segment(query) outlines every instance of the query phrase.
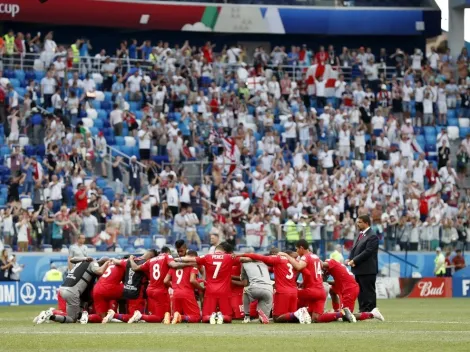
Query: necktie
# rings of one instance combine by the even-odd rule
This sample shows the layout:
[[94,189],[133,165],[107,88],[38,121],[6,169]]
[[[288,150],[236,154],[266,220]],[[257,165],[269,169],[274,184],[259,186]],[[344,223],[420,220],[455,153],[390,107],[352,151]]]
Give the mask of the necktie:
[[360,240],[364,237],[364,233],[362,232],[360,232],[359,236],[359,240]]

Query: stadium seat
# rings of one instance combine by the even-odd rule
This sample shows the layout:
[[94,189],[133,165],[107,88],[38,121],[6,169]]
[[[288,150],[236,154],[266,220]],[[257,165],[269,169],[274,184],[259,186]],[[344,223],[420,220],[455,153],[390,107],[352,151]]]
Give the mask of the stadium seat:
[[455,109],[449,109],[447,112],[447,118],[448,120],[452,119],[456,119],[457,117],[457,115]]
[[99,119],[106,120],[108,117],[108,115],[106,111],[102,109],[101,109],[97,111],[97,115]]
[[459,118],[458,120],[459,122],[459,126],[460,128],[465,127],[470,127],[470,119],[468,118]]
[[92,107],[96,110],[97,110],[101,109],[101,105],[100,101],[99,101],[95,99],[95,100],[92,101]]
[[93,109],[87,109],[86,112],[86,116],[91,119],[96,119],[98,115],[97,110]]
[[436,152],[436,144],[426,144],[425,148],[425,152]]
[[89,128],[93,127],[94,126],[94,122],[92,118],[84,118],[80,121],[82,121],[84,127]]
[[470,127],[460,127],[459,132],[459,137],[462,139],[466,138],[466,136],[470,134]]
[[457,140],[459,137],[459,128],[455,126],[451,126],[447,127],[447,132],[450,140]]
[[135,138],[130,136],[126,136],[125,138],[124,136],[125,144],[126,146],[133,147],[136,145],[136,140]]
[[454,118],[448,118],[447,125],[450,126],[459,126],[459,123],[458,119]]
[[95,121],[94,119],[94,127],[95,127],[99,130],[103,129],[104,125],[104,121],[100,119],[96,119]]
[[115,144],[119,146],[121,146],[125,145],[125,142],[124,138],[126,137],[116,136],[115,139]]

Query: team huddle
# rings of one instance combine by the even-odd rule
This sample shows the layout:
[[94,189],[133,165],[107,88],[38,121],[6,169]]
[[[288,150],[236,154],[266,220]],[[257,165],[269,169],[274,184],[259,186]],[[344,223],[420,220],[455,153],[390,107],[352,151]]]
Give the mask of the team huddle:
[[[277,323],[287,322],[304,324],[340,321],[355,322],[359,320],[374,319],[385,320],[376,307],[370,312],[353,313],[355,302],[359,294],[359,287],[353,276],[343,264],[331,259],[324,261],[310,251],[307,240],[299,240],[296,245],[297,251],[271,252],[267,256],[252,253],[234,254],[231,245],[225,242],[217,246],[214,253],[198,256],[195,251],[189,250],[181,239],[175,243],[178,256],[174,259],[169,248],[164,246],[159,254],[154,250],[148,250],[140,257],[131,256],[126,259],[110,259],[74,258],[70,261],[74,264],[59,290],[57,309],[51,308],[40,313],[33,321],[37,324],[52,321],[62,323],[100,323],[119,322],[136,323],[140,322],[172,324],[200,322],[214,324],[230,323],[234,319],[239,319],[246,323],[256,320],[267,325],[271,320]],[[332,297],[332,312],[325,312],[328,293]],[[325,281],[331,277],[334,281]],[[274,274],[274,282],[270,279]]]

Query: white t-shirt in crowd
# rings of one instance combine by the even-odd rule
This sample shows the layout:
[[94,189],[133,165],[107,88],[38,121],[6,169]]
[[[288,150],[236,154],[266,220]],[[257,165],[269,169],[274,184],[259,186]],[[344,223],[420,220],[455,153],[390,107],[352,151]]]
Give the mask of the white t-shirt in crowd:
[[113,126],[119,123],[122,123],[123,121],[123,111],[119,109],[117,109],[110,112],[110,124]]
[[134,93],[140,91],[140,84],[142,80],[142,78],[141,76],[137,76],[137,77],[133,75],[134,76],[129,77],[127,81],[129,86],[130,91]]
[[241,52],[241,49],[237,48],[231,48],[227,50],[228,62],[230,64],[236,64],[238,61],[239,56]]
[[55,89],[56,85],[56,80],[53,78],[44,77],[41,81],[41,85],[43,92],[43,94],[50,94],[50,95],[54,94]]
[[138,132],[139,142],[139,148],[142,149],[150,149],[151,145],[151,134],[149,131],[141,130]]

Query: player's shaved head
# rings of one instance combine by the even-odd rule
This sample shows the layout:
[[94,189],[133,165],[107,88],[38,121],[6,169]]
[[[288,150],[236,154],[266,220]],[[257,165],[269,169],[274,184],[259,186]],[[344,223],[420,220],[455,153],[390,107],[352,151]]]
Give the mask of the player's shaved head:
[[188,256],[193,257],[197,257],[198,255],[198,253],[196,251],[192,250],[188,250],[186,254]]
[[184,240],[177,240],[175,243],[175,245],[178,255],[181,257],[185,256],[187,253],[187,248],[186,244]]
[[269,255],[277,255],[279,253],[279,249],[276,247],[272,247],[269,252]]
[[290,250],[287,250],[284,252],[293,258],[296,259],[298,257],[298,253],[294,251]]
[[162,253],[166,254],[170,254],[171,252],[170,248],[165,246],[166,247],[162,247],[161,252]]

